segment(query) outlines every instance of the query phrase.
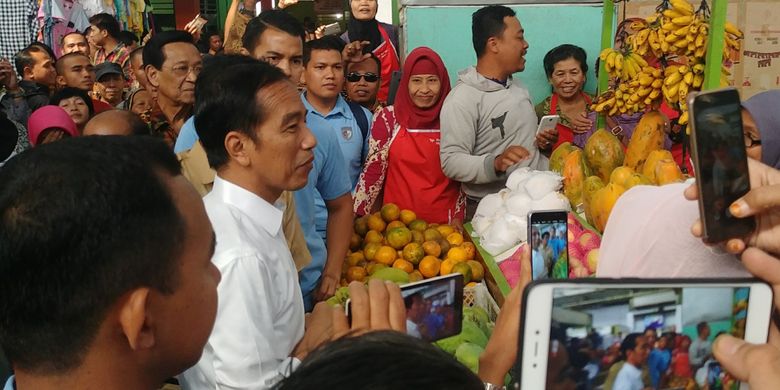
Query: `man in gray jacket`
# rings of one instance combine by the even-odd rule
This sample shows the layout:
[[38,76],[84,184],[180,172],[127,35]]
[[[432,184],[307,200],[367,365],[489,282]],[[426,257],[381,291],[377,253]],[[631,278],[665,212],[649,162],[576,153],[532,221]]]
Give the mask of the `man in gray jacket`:
[[518,167],[529,167],[539,170],[548,170],[548,160],[538,148],[546,148],[557,140],[557,131],[553,128],[536,135],[538,121],[529,92],[518,79],[512,79],[512,74],[525,70],[525,54],[529,46],[524,37],[524,31],[514,11],[504,6],[488,6],[474,12],[472,22],[473,45],[478,58],[477,65],[460,72],[458,82],[446,99],[441,112],[441,139],[440,152],[442,168],[446,176],[463,183],[463,189],[467,196],[467,220],[471,220],[480,198],[504,188],[508,174]]

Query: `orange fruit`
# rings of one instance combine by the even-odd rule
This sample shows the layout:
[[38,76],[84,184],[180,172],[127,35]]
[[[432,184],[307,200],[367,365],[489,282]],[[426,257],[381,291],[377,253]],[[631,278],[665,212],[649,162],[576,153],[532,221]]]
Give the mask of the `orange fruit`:
[[409,274],[410,283],[411,282],[415,282],[424,279],[423,275],[417,270],[415,270]]
[[415,230],[411,230],[412,236],[412,241],[415,242],[419,244],[421,244],[425,241],[424,238],[423,234],[419,231]]
[[406,228],[406,226],[403,222],[399,221],[393,221],[389,223],[388,222],[385,232],[388,232],[394,229],[399,228]]
[[450,249],[452,247],[451,246],[447,240],[442,238],[436,241],[440,244],[442,254],[446,255]]
[[350,244],[349,248],[352,250],[356,250],[361,248],[362,242],[362,237],[356,233],[352,233],[350,240]]
[[452,273],[452,270],[455,264],[452,260],[448,259],[447,259],[441,262],[440,272],[440,275],[446,275]]
[[404,227],[399,227],[388,231],[385,237],[389,245],[390,246],[396,249],[401,249],[405,246],[410,243],[412,239],[412,235],[410,230]]
[[392,203],[388,203],[383,206],[380,211],[381,216],[383,220],[387,222],[391,222],[399,219],[401,210],[398,206]]
[[471,281],[473,282],[469,282],[466,286],[467,287],[475,287],[479,284],[477,282]]
[[426,255],[434,256],[435,257],[439,257],[441,254],[441,248],[439,244],[435,241],[425,241],[422,245],[422,247]]
[[368,231],[364,239],[364,243],[381,243],[384,237],[383,236],[380,232],[373,230],[369,230],[371,231]]
[[408,225],[417,219],[416,213],[410,210],[405,209],[400,211],[400,220],[406,225]]
[[407,224],[410,229],[414,231],[424,232],[428,227],[427,223],[423,220],[417,219]]
[[410,273],[414,271],[414,265],[408,261],[403,259],[398,259],[393,262],[393,268],[396,268],[401,269],[408,273]]
[[393,263],[396,258],[397,254],[395,249],[391,247],[387,246],[381,246],[377,251],[373,259],[378,263],[388,265],[394,264]]
[[413,264],[418,264],[425,255],[425,253],[421,245],[413,242],[408,244],[404,247],[402,257]]
[[351,267],[359,265],[361,263],[365,263],[366,261],[365,256],[363,252],[357,251],[359,252],[354,252],[348,255],[346,261],[347,259],[347,265]]
[[464,242],[464,238],[461,233],[456,232],[452,232],[454,233],[451,233],[446,236],[446,240],[453,246],[457,246],[462,244]]
[[357,218],[354,223],[354,232],[361,236],[365,236],[369,229],[367,222],[368,218],[367,216],[362,216],[364,217]]
[[346,280],[349,282],[356,281],[363,282],[368,275],[366,269],[362,267],[356,266],[351,266],[347,271]]
[[451,247],[447,253],[446,258],[451,260],[455,263],[459,263],[464,262],[468,260],[466,250],[460,247]]
[[364,256],[367,261],[374,261],[376,253],[381,246],[381,244],[371,242],[373,243],[369,243],[364,247],[363,252]]
[[472,269],[467,263],[463,262],[461,263],[456,263],[452,268],[452,273],[461,273],[464,277],[464,284],[469,283],[472,279]]
[[425,241],[437,241],[442,238],[442,237],[441,233],[437,230],[433,228],[428,228],[423,232]]
[[440,225],[435,228],[438,230],[442,237],[446,237],[450,234],[456,231],[455,230],[454,228],[448,225]]
[[418,268],[420,273],[426,278],[431,278],[437,276],[442,266],[442,262],[437,258],[433,256],[425,256],[420,262]]
[[471,267],[472,273],[472,278],[471,280],[479,282],[483,280],[484,276],[484,268],[480,262],[473,260],[469,260],[465,263],[467,264]]
[[374,214],[369,216],[367,222],[367,227],[372,230],[379,232],[383,232],[386,227],[386,223],[378,214]]
[[471,242],[467,241],[460,245],[466,252],[468,260],[469,259],[475,259],[476,257],[476,250],[475,245]]

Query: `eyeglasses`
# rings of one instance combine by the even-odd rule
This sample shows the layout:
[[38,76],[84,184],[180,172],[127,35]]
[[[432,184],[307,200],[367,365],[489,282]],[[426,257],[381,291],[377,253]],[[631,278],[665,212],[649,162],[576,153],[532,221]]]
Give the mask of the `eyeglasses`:
[[377,74],[371,73],[363,73],[363,74],[355,72],[351,72],[346,75],[346,80],[350,82],[358,82],[362,77],[367,82],[374,82],[378,81],[379,77]]
[[746,134],[744,134],[744,138],[745,146],[746,148],[750,148],[756,146],[760,146],[761,144],[761,140],[759,139],[753,139],[750,135]]

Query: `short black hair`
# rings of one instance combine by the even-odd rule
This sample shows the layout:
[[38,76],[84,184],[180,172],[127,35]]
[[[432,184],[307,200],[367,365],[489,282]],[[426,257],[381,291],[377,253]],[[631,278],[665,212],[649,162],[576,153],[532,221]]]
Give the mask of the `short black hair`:
[[55,67],[58,75],[62,75],[64,71],[63,67],[65,66],[66,61],[77,56],[80,56],[87,59],[91,63],[91,59],[83,53],[79,52],[71,52],[60,57],[56,63],[55,62]]
[[415,301],[420,301],[420,303],[423,299],[423,298],[422,294],[418,292],[405,297],[404,298],[404,302],[405,306],[407,309],[411,308]]
[[144,46],[143,53],[144,66],[150,65],[159,70],[161,69],[166,58],[163,49],[165,45],[178,42],[188,43],[197,48],[193,41],[193,36],[185,31],[177,30],[166,31],[155,34]]
[[139,38],[132,32],[125,30],[124,30],[119,33],[119,37],[118,40],[124,44],[126,46],[130,46],[134,44],[139,42]]
[[78,88],[72,87],[65,87],[54,93],[50,100],[50,105],[59,105],[60,101],[74,97],[78,97],[82,98],[85,102],[89,110],[90,117],[94,116],[94,106],[92,100],[86,91]]
[[[79,31],[72,31],[68,33],[63,35],[60,39],[60,44],[61,46],[64,42],[64,39],[69,36],[72,35],[79,35],[86,39],[86,38],[85,34]],[[88,27],[87,30],[89,29]]]
[[325,344],[311,353],[292,374],[277,385],[274,390],[314,388],[335,389],[386,389],[475,390],[484,389],[484,385],[476,374],[458,362],[450,355],[431,344],[399,332],[389,331],[377,331],[354,337],[344,337]]
[[621,344],[620,349],[622,355],[624,359],[627,359],[627,355],[628,351],[633,351],[636,347],[638,338],[644,335],[641,333],[629,333],[624,339]]
[[95,26],[101,30],[106,30],[109,36],[119,41],[120,39],[120,27],[119,23],[116,18],[112,15],[107,13],[98,13],[89,18],[89,23]]
[[656,338],[658,336],[656,327],[649,326],[644,329],[643,335],[647,334],[649,332],[653,332],[653,334]]
[[575,45],[567,44],[563,44],[552,49],[546,54],[543,60],[544,68],[548,79],[551,77],[554,70],[554,65],[561,61],[567,60],[571,58],[579,62],[581,71],[582,71],[583,75],[587,75],[588,68],[587,59],[587,55],[584,49]]
[[487,41],[493,37],[500,37],[507,28],[503,18],[516,16],[516,12],[506,6],[496,5],[492,5],[481,8],[472,14],[472,38],[474,49],[478,58],[482,57],[486,50]]
[[346,44],[337,36],[326,36],[321,38],[309,41],[304,44],[303,53],[303,63],[306,67],[311,59],[312,52],[316,50],[327,51],[337,51],[341,55],[343,49]]
[[[24,68],[28,67],[32,67],[35,65],[35,61],[31,54],[36,53],[45,53],[50,54],[41,45],[35,44],[31,44],[21,50],[15,55],[14,59],[16,71],[19,77],[23,77],[24,72]],[[50,56],[53,63],[57,58]]]
[[54,144],[43,145],[12,158],[0,172],[0,297],[0,345],[16,368],[43,374],[61,374],[78,367],[109,309],[122,295],[135,288],[147,286],[164,294],[172,293],[178,285],[178,260],[185,235],[185,223],[165,183],[165,177],[179,175],[181,168],[175,156],[164,142],[147,137],[70,137]]
[[[370,56],[366,59],[363,61],[374,61],[376,64],[379,72],[377,76],[381,76],[379,73],[381,73],[381,63],[377,56],[372,53],[369,53]],[[348,68],[349,70],[350,66],[356,64],[356,62],[348,62],[345,68],[345,74],[348,73]]]
[[551,235],[549,232],[550,231],[545,231],[547,232],[542,233],[541,237],[542,239],[547,238],[549,239]]
[[704,321],[700,322],[696,325],[697,333],[698,334],[700,335],[705,328],[708,327],[708,323]]
[[263,121],[267,113],[258,98],[262,89],[278,82],[289,82],[286,76],[275,66],[241,55],[214,56],[206,65],[197,80],[195,90],[195,127],[201,142],[206,152],[210,166],[217,169],[227,163],[229,158],[223,142],[230,131],[240,131],[256,141],[255,126]]
[[305,40],[305,31],[303,25],[294,17],[287,12],[282,10],[274,9],[276,10],[267,10],[262,12],[257,16],[249,21],[246,27],[242,40],[242,47],[251,53],[259,43],[262,35],[268,28],[273,28],[285,32],[290,35],[296,37],[300,37],[303,43]]
[[42,49],[47,52],[52,59],[52,61],[56,61],[57,58],[52,48],[48,45],[42,42],[37,41],[30,43],[30,46],[36,46]]

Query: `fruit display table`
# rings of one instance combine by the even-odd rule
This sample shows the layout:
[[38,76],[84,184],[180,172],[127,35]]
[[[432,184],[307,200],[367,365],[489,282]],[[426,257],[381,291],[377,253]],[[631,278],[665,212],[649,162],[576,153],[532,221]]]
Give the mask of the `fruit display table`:
[[484,250],[479,243],[479,237],[472,237],[473,229],[470,222],[463,225],[467,234],[463,236],[473,242],[477,250],[476,260],[483,264],[487,272],[485,272],[484,281],[491,295],[499,306],[503,305],[504,299],[509,293],[511,289],[503,273],[500,269],[494,257]]

